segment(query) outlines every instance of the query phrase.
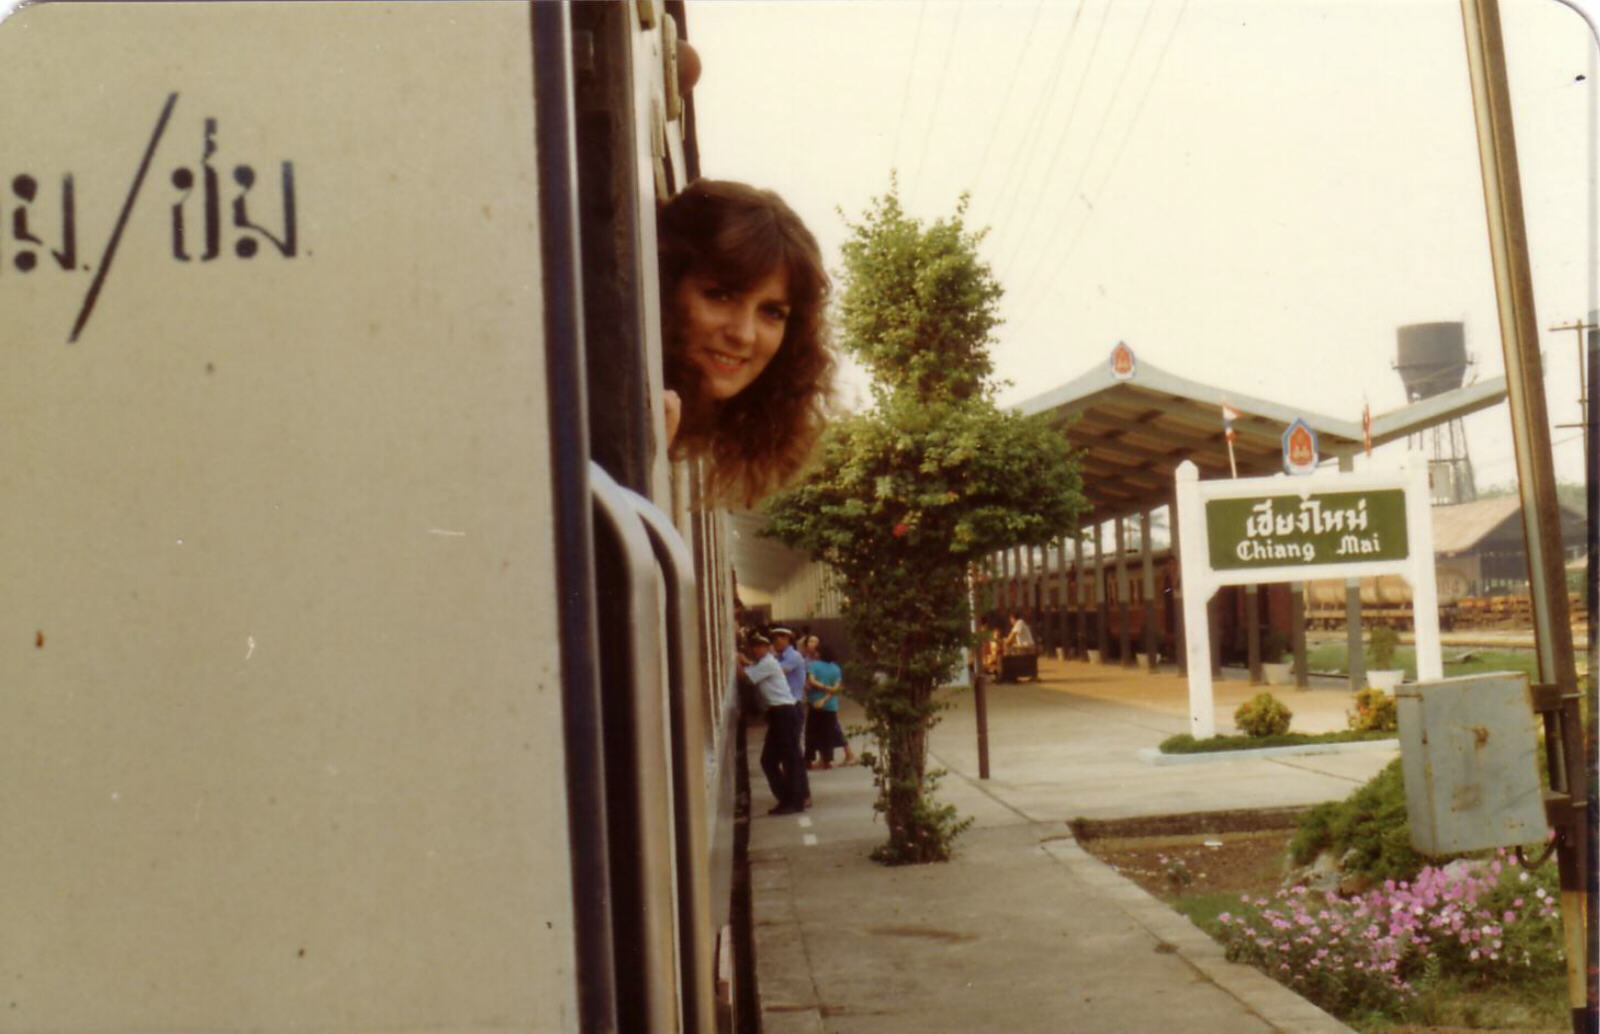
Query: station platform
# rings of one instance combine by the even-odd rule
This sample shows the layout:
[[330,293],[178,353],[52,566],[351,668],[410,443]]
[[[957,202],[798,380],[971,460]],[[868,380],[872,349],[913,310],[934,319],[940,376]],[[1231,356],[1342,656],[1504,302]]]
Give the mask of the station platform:
[[[979,779],[972,692],[948,691],[950,707],[930,737],[930,765],[948,770],[936,796],[974,819],[950,863],[890,868],[870,861],[867,853],[885,837],[869,772],[859,767],[811,772],[814,807],[802,816],[766,817],[771,802],[759,770],[752,773],[751,871],[763,1023],[766,1034],[875,1034],[996,1028],[1017,1031],[1121,1032],[1179,1026],[1195,1034],[1347,1031],[1345,1026],[1253,969],[1224,961],[1219,946],[1182,917],[1076,846],[1067,824],[1074,817],[1097,819],[1306,804],[1342,798],[1389,762],[1394,749],[1288,758],[1244,758],[1196,766],[1156,767],[1140,761],[1138,751],[1188,727],[1187,683],[1173,673],[1040,658],[1040,680],[989,688],[990,779]],[[1315,689],[1271,688],[1295,713],[1295,730],[1341,729],[1351,696],[1340,680]],[[1227,676],[1216,683],[1217,729],[1232,729],[1232,709],[1261,688]],[[860,717],[847,706],[843,718],[847,728]]]

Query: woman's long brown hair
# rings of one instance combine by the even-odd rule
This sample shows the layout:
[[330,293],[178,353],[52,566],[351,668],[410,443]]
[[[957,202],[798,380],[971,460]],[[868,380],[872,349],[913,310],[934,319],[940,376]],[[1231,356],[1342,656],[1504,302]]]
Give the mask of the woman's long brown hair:
[[[698,180],[668,202],[659,212],[658,229],[662,313],[666,328],[665,381],[683,400],[683,415],[673,450],[675,457],[699,456],[707,461],[708,491],[715,501],[748,506],[793,480],[805,463],[822,431],[834,364],[828,345],[825,311],[830,285],[815,238],[777,194],[732,181]],[[713,399],[704,388],[701,372],[686,359],[675,299],[677,285],[689,272],[701,273],[734,290],[748,290],[779,268],[787,271],[790,311],[781,346],[761,374],[739,394],[724,400]]]

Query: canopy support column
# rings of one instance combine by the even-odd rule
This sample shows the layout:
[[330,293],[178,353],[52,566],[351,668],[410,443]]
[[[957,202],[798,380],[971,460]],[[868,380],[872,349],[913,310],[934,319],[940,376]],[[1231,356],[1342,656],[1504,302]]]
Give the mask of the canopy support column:
[[1307,666],[1307,659],[1304,598],[1305,600],[1305,582],[1293,582],[1291,586],[1290,608],[1291,644],[1296,689],[1309,689],[1309,674]]
[[1260,685],[1264,682],[1261,664],[1260,619],[1260,598],[1259,586],[1253,583],[1245,586],[1245,613],[1247,662],[1250,685]]
[[1160,610],[1155,584],[1153,562],[1153,545],[1151,533],[1154,512],[1152,508],[1140,514],[1140,535],[1142,559],[1143,593],[1143,640],[1148,672],[1154,673],[1158,667],[1159,656],[1157,627]]
[[1132,648],[1130,609],[1130,581],[1127,561],[1125,533],[1126,517],[1118,516],[1115,521],[1114,537],[1119,623],[1119,659],[1123,667],[1132,667],[1136,662]]

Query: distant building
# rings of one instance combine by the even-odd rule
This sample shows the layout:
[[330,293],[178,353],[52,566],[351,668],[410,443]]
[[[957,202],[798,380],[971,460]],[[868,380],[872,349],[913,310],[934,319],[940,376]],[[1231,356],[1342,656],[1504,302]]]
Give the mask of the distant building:
[[[1466,596],[1483,596],[1526,593],[1528,584],[1527,559],[1519,496],[1507,495],[1451,505],[1437,506],[1432,509],[1438,590],[1441,601]],[[1564,505],[1560,509],[1562,547],[1565,561],[1583,556],[1586,531],[1584,515]]]

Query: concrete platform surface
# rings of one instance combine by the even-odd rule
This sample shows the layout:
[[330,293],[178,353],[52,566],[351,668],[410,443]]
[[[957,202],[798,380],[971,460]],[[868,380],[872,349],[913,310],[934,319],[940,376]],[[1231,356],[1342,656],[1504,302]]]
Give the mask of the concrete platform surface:
[[[1386,764],[1394,752],[1231,761],[1192,767],[1156,767],[1140,762],[1137,753],[1187,726],[1186,684],[1173,675],[1047,659],[1038,682],[993,687],[988,694],[990,779],[979,778],[971,691],[955,691],[931,740],[930,763],[948,771],[937,796],[974,820],[947,864],[888,868],[866,857],[884,835],[869,771],[844,767],[810,773],[814,807],[803,816],[765,816],[772,803],[759,770],[752,773],[751,867],[763,1025],[767,1033],[883,1034],[981,1029],[1097,1033],[1177,1028],[1196,1034],[1348,1031],[1342,1024],[1251,968],[1227,963],[1217,945],[1182,917],[1077,847],[1066,825],[1073,817],[1106,818],[1315,803],[1343,797]],[[1295,729],[1339,728],[1351,695],[1342,688],[1304,690],[1273,689],[1296,713]],[[1232,679],[1217,683],[1218,729],[1230,729],[1232,707],[1258,690]],[[751,726],[751,757],[759,753],[761,727]]]

